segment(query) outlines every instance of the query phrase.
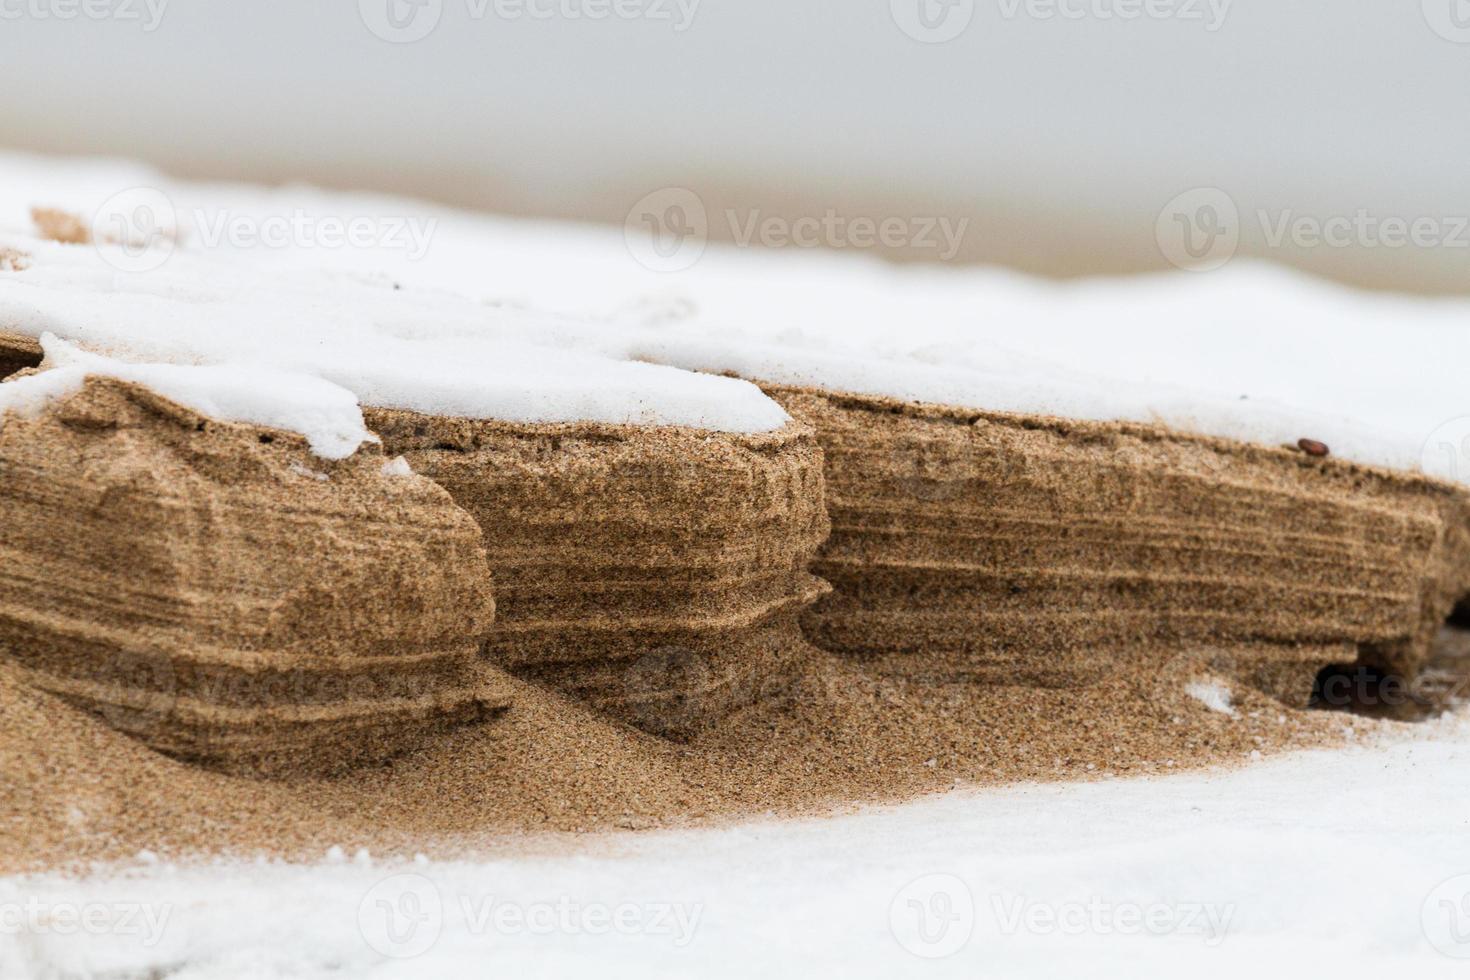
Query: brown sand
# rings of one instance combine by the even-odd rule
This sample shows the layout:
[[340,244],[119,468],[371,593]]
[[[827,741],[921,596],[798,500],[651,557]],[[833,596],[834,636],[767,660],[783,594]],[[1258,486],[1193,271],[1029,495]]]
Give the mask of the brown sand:
[[[1300,705],[1317,666],[1364,656],[1400,670],[1416,665],[1464,582],[1464,494],[1433,482],[1285,451],[1182,436],[1157,429],[990,415],[777,391],[825,449],[826,494],[835,532],[815,566],[838,590],[806,613],[807,643],[790,624],[813,595],[799,557],[818,547],[823,456],[801,425],[764,440],[662,430],[554,430],[372,413],[390,442],[447,486],[483,526],[503,624],[523,626],[489,642],[489,655],[524,675],[501,682],[510,707],[495,720],[453,728],[414,751],[327,777],[253,778],[222,773],[161,754],[18,676],[14,655],[0,658],[0,829],[11,843],[0,863],[7,870],[130,856],[143,847],[175,856],[223,852],[318,857],[326,846],[449,855],[524,846],[524,833],[665,826],[758,813],[824,813],[857,801],[897,800],[971,783],[1148,773],[1247,758],[1253,751],[1329,743],[1360,718],[1292,709],[1265,691]],[[1184,691],[1195,680],[1232,688],[1235,715],[1212,711]],[[677,730],[681,742],[643,732],[621,721]],[[621,633],[628,620],[650,622],[647,636]],[[632,660],[634,681],[605,669]]]
[[821,453],[810,429],[802,425],[763,435],[724,435],[669,428],[632,429],[605,425],[525,425],[429,417],[406,412],[369,410],[366,417],[390,454],[403,454],[417,471],[440,483],[481,524],[495,577],[499,617],[485,649],[489,660],[521,676],[554,686],[612,715],[656,734],[682,738],[714,723],[752,698],[756,680],[777,678],[803,644],[796,616],[828,588],[807,570],[829,528],[823,501]]
[[1238,697],[1236,719],[1212,712],[1171,685],[1140,675],[1114,677],[1080,692],[878,680],[825,654],[809,650],[788,686],[682,745],[636,731],[542,686],[513,680],[512,708],[492,724],[459,728],[418,752],[329,779],[257,780],[217,773],[163,756],[42,692],[22,686],[0,667],[0,768],[6,789],[0,804],[0,829],[10,843],[0,861],[6,871],[99,859],[126,859],[145,848],[177,858],[217,852],[315,858],[332,845],[384,853],[474,854],[506,849],[525,833],[675,826],[717,818],[773,812],[819,814],[853,801],[891,801],[949,789],[959,780],[979,783],[1153,773],[1247,757],[1251,751],[1328,742],[1342,730],[1345,716],[1291,711],[1249,690]]
[[815,426],[825,452],[828,504],[834,530],[814,567],[836,590],[802,620],[811,641],[887,673],[1054,687],[1090,685],[1161,643],[1201,649],[1213,665],[1304,707],[1318,671],[1329,664],[1358,661],[1408,676],[1422,663],[1435,632],[1470,585],[1470,513],[1465,492],[1444,484],[1281,448],[1253,447],[1140,425],[1012,416],[800,390],[771,390],[794,416]]
[[93,239],[92,231],[88,223],[80,215],[60,209],[39,206],[31,208],[30,215],[40,237],[63,244],[90,244]]
[[453,724],[474,721],[505,705],[503,689],[474,660],[494,617],[490,581],[478,530],[440,487],[421,477],[384,474],[381,452],[365,451],[338,463],[314,457],[300,435],[206,419],[137,385],[95,377],[33,418],[10,418],[0,430],[0,520],[7,528],[0,549],[0,646],[18,677],[103,717],[110,725],[168,754],[230,770],[292,773],[329,771],[403,752]]
[[24,271],[30,267],[32,260],[32,255],[22,250],[6,246],[0,246],[0,271]]

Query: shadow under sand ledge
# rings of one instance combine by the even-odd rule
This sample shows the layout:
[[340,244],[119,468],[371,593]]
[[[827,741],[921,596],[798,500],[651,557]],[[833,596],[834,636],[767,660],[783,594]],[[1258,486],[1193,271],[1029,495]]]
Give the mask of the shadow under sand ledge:
[[42,363],[43,353],[40,344],[33,338],[10,333],[0,330],[0,380],[24,369],[37,367]]

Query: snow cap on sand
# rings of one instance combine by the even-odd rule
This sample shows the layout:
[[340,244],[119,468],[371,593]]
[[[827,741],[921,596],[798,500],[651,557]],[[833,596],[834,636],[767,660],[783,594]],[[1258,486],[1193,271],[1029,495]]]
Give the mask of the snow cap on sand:
[[353,454],[363,442],[377,440],[366,428],[356,398],[346,389],[316,377],[251,366],[195,366],[164,364],[134,364],[89,353],[46,332],[40,340],[45,354],[42,372],[0,384],[0,417],[11,412],[32,418],[50,402],[78,391],[88,376],[103,376],[140,384],[177,403],[209,417],[297,432],[307,438],[315,455],[329,459],[343,459]]

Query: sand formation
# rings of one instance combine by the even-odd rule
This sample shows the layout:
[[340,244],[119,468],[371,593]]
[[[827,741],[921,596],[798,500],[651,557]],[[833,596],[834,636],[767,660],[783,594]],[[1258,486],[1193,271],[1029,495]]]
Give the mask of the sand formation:
[[1411,676],[1458,598],[1470,590],[1470,523],[1465,492],[1434,481],[1311,456],[1295,449],[1251,446],[1138,425],[1007,415],[797,389],[770,389],[790,413],[813,426],[825,452],[827,499],[834,529],[813,569],[835,587],[802,621],[812,642],[888,673],[968,679],[976,683],[1058,687],[1088,685],[1161,647],[1193,651],[1199,666],[1227,672],[1295,706],[1306,707],[1316,673],[1328,664],[1361,662]]
[[[1465,494],[1444,484],[1300,453],[1185,435],[1148,426],[1003,415],[799,389],[768,388],[798,421],[772,434],[735,435],[656,427],[512,424],[370,408],[367,422],[420,476],[389,477],[375,451],[336,465],[309,457],[297,436],[205,420],[133,385],[100,381],[40,420],[13,422],[5,433],[6,461],[27,460],[33,490],[6,489],[16,525],[39,535],[14,546],[38,571],[9,577],[11,630],[58,629],[67,620],[93,644],[92,659],[66,656],[57,638],[18,658],[42,686],[117,716],[117,725],[176,755],[258,772],[319,743],[307,768],[330,769],[395,753],[421,733],[504,705],[492,694],[498,667],[562,691],[617,719],[683,741],[776,690],[790,690],[792,667],[811,643],[882,676],[1020,688],[1082,689],[1123,670],[1225,673],[1293,706],[1305,706],[1322,667],[1358,662],[1412,676],[1435,631],[1470,585]],[[133,587],[174,604],[114,636],[108,567],[154,577]],[[83,540],[72,553],[46,549],[68,489],[91,484],[88,494],[126,517],[77,524]],[[160,672],[171,688],[161,713],[124,681],[120,705],[97,693],[124,663]],[[363,696],[278,693],[280,675],[315,688],[362,678],[387,688]],[[35,342],[12,336],[0,344],[12,368],[35,363]],[[378,548],[306,545],[312,534],[370,539]],[[253,607],[220,583],[252,580],[262,595]],[[277,514],[278,539],[237,515]],[[197,576],[213,604],[179,596]],[[149,645],[173,629],[176,642],[165,657]],[[488,564],[480,563],[470,517],[479,524]],[[499,620],[484,620],[492,578]],[[272,552],[298,542],[286,564]],[[490,666],[467,667],[475,649]]]
[[320,459],[293,433],[209,420],[138,385],[95,377],[33,418],[9,417],[0,430],[0,523],[6,528],[0,555],[0,648],[22,677],[165,753],[230,771],[281,773],[329,772],[395,755],[458,723],[479,720],[505,706],[503,686],[474,657],[493,619],[491,585],[478,530],[436,484],[394,471],[375,448],[337,462]]
[[440,483],[481,525],[494,574],[499,617],[485,647],[490,662],[581,698],[601,711],[657,734],[684,739],[758,697],[762,688],[780,682],[803,643],[797,616],[828,588],[808,568],[827,532],[820,452],[809,428],[795,424],[770,434],[736,435],[667,428],[594,425],[531,425],[439,418],[398,411],[368,410],[367,419],[390,454],[402,454],[416,470]]
[[[148,849],[318,849],[332,843],[401,851],[510,831],[642,826],[765,810],[818,812],[842,800],[899,798],[977,782],[1157,771],[1339,737],[1343,723],[1300,712],[1323,666],[1356,662],[1411,675],[1470,581],[1467,493],[1459,487],[1298,451],[1197,437],[1153,426],[1012,415],[766,385],[796,421],[775,432],[742,435],[657,426],[517,424],[370,407],[365,418],[384,443],[331,463],[294,433],[208,419],[138,385],[96,378],[37,417],[5,419],[0,442],[0,777],[21,789],[0,811],[14,867]],[[0,333],[0,373],[36,368],[42,352],[31,338]],[[1202,680],[1225,692],[1223,709],[1186,691]]]
[[[0,773],[13,787],[0,823],[14,847],[0,866],[17,869],[158,850],[181,855],[224,850],[312,857],[330,845],[453,855],[514,832],[640,827],[772,810],[817,813],[848,799],[898,799],[972,782],[1152,772],[1340,738],[1343,721],[1282,708],[1230,676],[1297,703],[1317,664],[1366,654],[1407,665],[1464,581],[1462,492],[1421,478],[1142,427],[996,416],[795,391],[774,392],[800,421],[769,436],[719,436],[676,429],[509,425],[369,409],[369,422],[422,473],[408,477],[371,447],[338,464],[318,459],[294,434],[208,420],[132,384],[97,379],[37,419],[9,418],[0,432],[5,570],[0,586]],[[1226,714],[1186,694],[1201,678],[1220,682],[1234,697]],[[486,632],[491,583],[498,621]],[[1108,573],[1138,583],[1107,589]]]

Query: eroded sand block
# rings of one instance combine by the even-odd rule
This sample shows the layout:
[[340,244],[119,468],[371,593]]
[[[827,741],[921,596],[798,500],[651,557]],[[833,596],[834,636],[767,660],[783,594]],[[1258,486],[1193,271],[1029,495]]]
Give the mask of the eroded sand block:
[[1086,422],[974,412],[803,390],[769,389],[793,416],[814,426],[825,453],[827,498],[834,529],[814,567],[836,590],[806,614],[803,623],[813,642],[898,674],[1050,686],[1090,683],[1130,659],[1165,650],[1165,659],[1193,658],[1304,707],[1318,668],[1356,659],[1412,673],[1456,599],[1470,589],[1466,495],[1446,484],[1285,450],[1186,436],[1143,425]]
[[444,486],[481,523],[496,584],[498,619],[485,648],[491,661],[522,675],[557,687],[616,717],[658,734],[684,738],[750,701],[803,643],[796,616],[828,588],[807,569],[828,528],[823,498],[820,450],[806,426],[757,435],[730,435],[678,429],[579,424],[535,425],[440,418],[399,411],[366,410],[367,423],[382,436],[387,453],[403,455],[416,470]]
[[492,674],[474,658],[495,614],[479,530],[439,487],[420,477],[397,475],[377,450],[366,448],[339,463],[321,459],[294,433],[210,420],[135,384],[91,377],[80,391],[57,400],[34,418],[6,417],[0,436],[0,654],[30,682],[96,714],[162,752],[236,772],[328,772],[392,756],[457,723],[482,719],[505,705]]

